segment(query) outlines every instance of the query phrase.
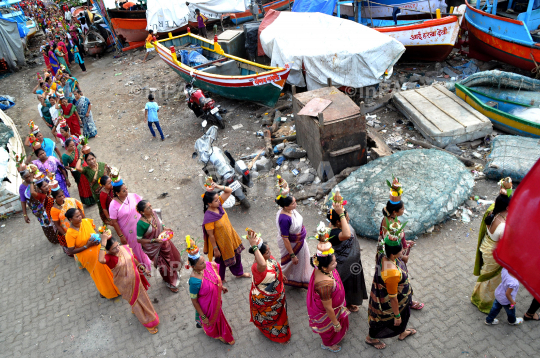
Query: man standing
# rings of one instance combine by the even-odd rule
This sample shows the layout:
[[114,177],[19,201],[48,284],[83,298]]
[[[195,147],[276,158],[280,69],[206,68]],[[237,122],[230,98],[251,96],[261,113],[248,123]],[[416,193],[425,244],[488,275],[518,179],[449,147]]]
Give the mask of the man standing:
[[199,9],[195,9],[196,16],[198,25],[199,36],[201,36],[205,38],[207,38],[207,32],[205,23],[207,22],[208,18],[201,14]]
[[72,15],[72,14],[66,6],[66,10],[64,14],[66,22],[69,24],[71,23]]
[[[251,11],[254,18],[254,20],[258,22],[258,17],[259,9],[260,9],[263,19],[265,16],[265,12],[264,8],[262,4],[262,0],[251,0]],[[257,8],[258,6],[258,10]]]

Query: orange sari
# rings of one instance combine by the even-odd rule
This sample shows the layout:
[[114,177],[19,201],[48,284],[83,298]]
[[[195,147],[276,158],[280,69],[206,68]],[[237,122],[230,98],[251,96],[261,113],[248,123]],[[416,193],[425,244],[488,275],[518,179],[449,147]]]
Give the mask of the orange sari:
[[[113,281],[113,275],[110,269],[105,265],[98,262],[98,257],[101,245],[98,245],[89,247],[85,250],[75,255],[81,264],[90,274],[99,292],[106,298],[110,299],[118,296],[119,292]],[[85,246],[90,238],[91,234],[95,233],[93,221],[94,220],[86,218],[82,220],[79,230],[70,227],[66,233],[66,241],[68,248],[71,247],[79,248]]]

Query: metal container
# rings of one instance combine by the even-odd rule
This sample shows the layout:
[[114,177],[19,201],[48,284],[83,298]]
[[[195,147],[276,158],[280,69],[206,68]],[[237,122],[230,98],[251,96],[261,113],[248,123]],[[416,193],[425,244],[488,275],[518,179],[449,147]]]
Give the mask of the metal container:
[[245,36],[243,30],[226,30],[218,36],[218,42],[226,54],[242,58],[245,58],[246,53],[245,50]]
[[[365,116],[361,115],[361,110],[348,96],[334,87],[326,87],[321,89],[295,94],[293,98],[293,109],[296,121],[297,143],[306,150],[309,159],[323,181],[327,180],[349,167],[360,166],[367,163],[367,141]],[[297,113],[314,98],[320,98],[333,101],[317,117],[301,115]]]

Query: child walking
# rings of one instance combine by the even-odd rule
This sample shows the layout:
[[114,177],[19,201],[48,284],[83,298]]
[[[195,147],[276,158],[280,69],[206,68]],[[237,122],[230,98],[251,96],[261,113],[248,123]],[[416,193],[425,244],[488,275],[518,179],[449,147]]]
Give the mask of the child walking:
[[153,129],[152,124],[156,124],[155,125],[160,134],[162,142],[165,139],[161,128],[159,122],[158,115],[159,107],[154,100],[154,94],[149,94],[148,98],[149,102],[146,103],[145,108],[145,117],[148,123],[148,126],[153,137],[154,137],[155,139],[156,135]]
[[506,268],[503,268],[501,274],[502,281],[495,291],[495,298],[491,310],[486,319],[485,324],[488,325],[495,325],[499,323],[499,319],[494,318],[498,315],[502,308],[504,308],[508,317],[508,321],[510,325],[519,325],[523,323],[523,317],[516,318],[515,309],[516,302],[515,301],[519,287],[519,283],[517,279],[508,272]]

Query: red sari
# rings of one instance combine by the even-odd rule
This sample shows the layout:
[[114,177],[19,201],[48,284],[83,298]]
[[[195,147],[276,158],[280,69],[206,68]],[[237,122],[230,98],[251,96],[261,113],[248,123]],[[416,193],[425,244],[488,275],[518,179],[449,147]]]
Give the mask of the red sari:
[[80,136],[81,134],[81,130],[76,108],[73,104],[69,103],[66,105],[61,105],[65,119],[67,123],[71,133],[74,135]]
[[46,52],[44,50],[42,51],[41,51],[43,56],[45,65],[49,72],[54,73],[53,70],[53,69],[50,63],[49,58]]
[[267,263],[267,269],[263,272],[257,271],[257,263],[254,262],[252,268],[252,285],[250,293],[250,302],[251,320],[255,325],[266,337],[275,342],[284,343],[290,340],[291,335],[289,327],[286,305],[285,293],[283,281],[283,274],[280,265],[271,255]]

